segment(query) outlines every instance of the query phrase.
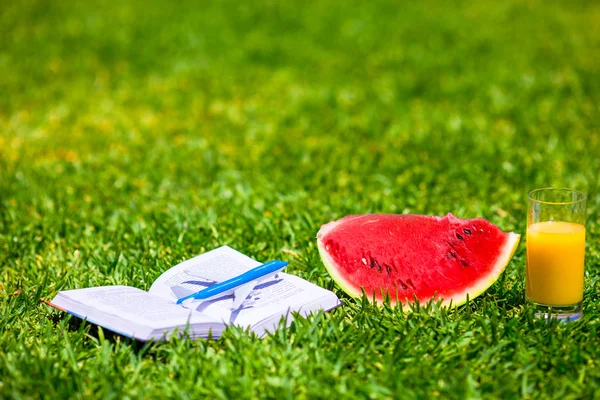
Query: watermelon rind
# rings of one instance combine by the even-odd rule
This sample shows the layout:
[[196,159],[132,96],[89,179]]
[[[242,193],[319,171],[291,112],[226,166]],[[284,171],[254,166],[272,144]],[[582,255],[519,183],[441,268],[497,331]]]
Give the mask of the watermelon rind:
[[[489,273],[483,276],[472,285],[466,288],[462,291],[450,297],[442,299],[441,305],[447,307],[457,307],[463,305],[469,299],[471,300],[485,292],[491,286],[495,283],[511,260],[517,250],[520,239],[520,235],[509,231],[507,239],[500,252],[492,268]],[[317,235],[317,243],[320,256],[327,270],[336,283],[349,295],[355,298],[359,298],[363,295],[363,291],[355,285],[344,278],[340,273],[335,262],[326,249],[322,239],[330,231],[338,225],[339,221],[333,221],[323,225]],[[420,299],[422,303],[432,299]],[[396,302],[394,299],[390,299],[392,304]]]

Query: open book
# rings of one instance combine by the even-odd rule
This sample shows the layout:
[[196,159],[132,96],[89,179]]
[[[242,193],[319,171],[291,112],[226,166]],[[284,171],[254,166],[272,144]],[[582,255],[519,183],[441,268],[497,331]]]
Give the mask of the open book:
[[318,286],[293,275],[281,273],[269,280],[259,282],[236,310],[232,308],[234,300],[232,295],[197,303],[193,302],[186,306],[175,303],[182,293],[196,292],[222,281],[235,277],[260,265],[260,263],[228,247],[224,246],[183,262],[164,272],[153,284],[148,292],[129,286],[110,286],[60,291],[49,305],[122,335],[135,338],[142,341],[165,339],[175,332],[181,333],[186,331],[193,338],[218,338],[228,324],[234,324],[251,330],[260,336],[275,329],[283,317],[290,324],[293,311],[305,316],[314,311],[321,310],[327,311],[341,305],[335,294]]

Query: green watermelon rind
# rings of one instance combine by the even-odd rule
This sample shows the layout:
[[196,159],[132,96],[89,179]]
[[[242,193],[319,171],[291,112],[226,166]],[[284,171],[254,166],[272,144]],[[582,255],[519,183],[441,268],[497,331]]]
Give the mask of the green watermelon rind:
[[[517,250],[520,239],[520,235],[512,232],[508,232],[508,237],[491,271],[480,279],[473,285],[466,288],[462,291],[448,298],[443,298],[441,305],[447,307],[457,307],[466,303],[467,299],[471,300],[482,294],[496,282],[511,260]],[[363,293],[361,288],[346,280],[339,272],[335,262],[326,250],[324,245],[321,239],[338,224],[336,220],[323,226],[317,234],[317,243],[320,256],[327,270],[336,283],[350,296],[356,298],[361,297]],[[424,298],[419,301],[425,303],[432,299],[430,298]],[[396,301],[391,298],[391,302],[393,305]]]

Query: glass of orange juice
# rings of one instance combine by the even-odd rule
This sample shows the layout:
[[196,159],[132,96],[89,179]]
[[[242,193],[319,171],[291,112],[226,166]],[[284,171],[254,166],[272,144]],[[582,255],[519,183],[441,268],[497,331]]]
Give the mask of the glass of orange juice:
[[586,202],[586,193],[568,189],[545,188],[531,191],[528,196],[529,201],[526,243],[527,262],[526,273],[526,296],[535,305],[537,314],[546,318],[555,318],[567,321],[578,320],[582,315],[583,290],[584,282],[584,270]]

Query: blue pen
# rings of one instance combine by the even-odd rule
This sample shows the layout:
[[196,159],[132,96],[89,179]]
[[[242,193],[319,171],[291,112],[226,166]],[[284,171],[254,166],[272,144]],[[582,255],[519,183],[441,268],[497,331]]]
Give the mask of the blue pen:
[[198,300],[205,301],[212,298],[229,294],[234,293],[235,299],[233,308],[238,308],[239,306],[255,286],[259,282],[274,276],[289,264],[288,262],[277,260],[273,260],[250,270],[238,276],[213,285],[198,292],[187,295],[177,300],[177,305],[189,300]]

